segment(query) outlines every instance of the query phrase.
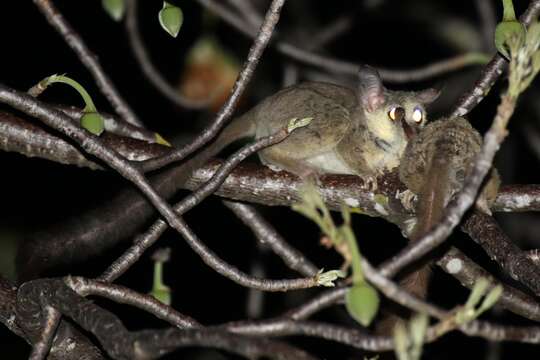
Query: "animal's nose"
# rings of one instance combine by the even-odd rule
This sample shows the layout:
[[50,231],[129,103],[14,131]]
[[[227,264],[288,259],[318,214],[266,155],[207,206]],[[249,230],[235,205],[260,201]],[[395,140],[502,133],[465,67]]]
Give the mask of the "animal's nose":
[[405,119],[401,119],[403,120],[401,121],[403,129],[408,140],[409,140],[414,136],[417,134],[416,130],[407,123]]

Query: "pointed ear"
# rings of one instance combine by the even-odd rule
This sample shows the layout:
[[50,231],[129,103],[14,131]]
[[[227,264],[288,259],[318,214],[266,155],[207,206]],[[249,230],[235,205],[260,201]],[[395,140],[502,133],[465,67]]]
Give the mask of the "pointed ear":
[[436,100],[440,95],[441,93],[441,89],[433,88],[429,88],[418,92],[416,95],[418,101],[423,104],[429,104]]
[[377,70],[367,65],[362,65],[358,71],[359,89],[359,99],[362,106],[366,111],[371,112],[378,110],[386,101],[384,92],[384,88],[381,79]]

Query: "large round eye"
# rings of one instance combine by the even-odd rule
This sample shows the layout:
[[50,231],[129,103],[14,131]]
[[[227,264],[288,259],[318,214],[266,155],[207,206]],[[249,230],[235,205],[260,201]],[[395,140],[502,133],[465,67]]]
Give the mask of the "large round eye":
[[423,110],[419,107],[415,107],[413,111],[412,118],[412,119],[414,122],[419,124],[420,123],[423,121],[424,115]]
[[397,106],[393,106],[388,113],[388,116],[391,120],[396,121],[401,121],[405,115],[405,111],[404,108]]

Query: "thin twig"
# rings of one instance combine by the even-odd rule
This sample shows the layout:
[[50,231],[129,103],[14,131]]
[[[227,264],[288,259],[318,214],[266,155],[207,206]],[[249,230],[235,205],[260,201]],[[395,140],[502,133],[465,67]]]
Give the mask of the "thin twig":
[[[404,82],[421,81],[453,71],[463,68],[464,66],[482,63],[476,55],[465,54],[430,64],[416,69],[404,70],[395,70],[378,68],[379,73],[385,81],[397,83]],[[345,74],[356,77],[358,69],[358,63],[353,63],[321,55],[302,49],[290,43],[278,39],[275,44],[276,49],[285,55],[300,62],[313,66],[324,69],[329,72]],[[249,37],[254,37],[254,33],[248,23],[227,8],[220,2],[212,0],[196,0],[202,5],[211,11],[218,15],[237,30]]]
[[[201,258],[205,263],[217,272],[243,286],[266,291],[284,291],[307,288],[317,286],[317,275],[307,278],[287,280],[272,280],[256,278],[245,273],[221,259],[200,241],[185,223],[182,234],[190,246]],[[175,206],[175,210],[178,214],[182,214],[195,206],[216,190],[238,163],[254,152],[283,140],[289,134],[283,130],[275,134],[258,140],[254,143],[244,147],[231,156],[208,182]],[[100,276],[100,280],[107,281],[112,281],[126,271],[130,266],[136,262],[147,248],[152,245],[167,228],[167,224],[162,220],[158,220],[143,234],[137,238],[132,246],[127,250]]]
[[443,243],[460,221],[465,212],[473,205],[478,191],[486,174],[490,171],[493,159],[495,154],[506,135],[506,126],[514,110],[515,104],[515,100],[508,96],[508,95],[503,96],[492,125],[484,137],[484,141],[480,153],[476,156],[473,167],[462,189],[446,208],[444,219],[439,223],[423,237],[409,245],[390,260],[385,263],[383,273],[388,276],[396,273],[401,269],[410,264]]
[[367,280],[378,288],[385,296],[399,304],[420,313],[424,313],[439,319],[443,319],[447,315],[446,312],[434,305],[430,304],[425,301],[418,298],[404,290],[397,284],[383,275],[372,267],[370,263],[364,258],[362,258],[362,269]]
[[328,290],[320,294],[294,309],[290,310],[282,316],[296,321],[309,318],[312,315],[328,307],[332,306],[336,304],[344,301],[344,296],[348,290],[347,286],[334,289]]
[[56,9],[51,0],[34,0],[35,4],[44,15],[49,23],[62,37],[65,41],[76,54],[80,60],[89,71],[95,80],[98,87],[112,105],[116,113],[127,122],[140,127],[144,126],[129,106],[121,96],[111,80],[100,65],[98,58],[86,45],[84,41],[76,31],[71,26],[59,11]]
[[195,320],[178,312],[171,307],[161,302],[152,296],[138,293],[126,287],[122,286],[89,279],[81,277],[68,277],[65,281],[68,286],[80,295],[85,297],[91,295],[103,297],[119,303],[131,305],[143,310],[177,327],[183,328],[200,327],[201,325]]
[[540,305],[536,299],[518,290],[500,282],[455,247],[451,247],[441,258],[437,260],[437,264],[440,268],[454,277],[465,287],[472,289],[477,279],[481,277],[488,279],[494,286],[499,285],[503,285],[503,291],[497,305],[525,318],[536,321],[540,321]]
[[271,320],[252,322],[236,322],[223,325],[219,327],[234,333],[245,334],[251,336],[269,337],[294,336],[305,336],[323,339],[332,341],[359,349],[370,351],[388,351],[394,349],[393,339],[389,337],[373,335],[355,328],[340,326],[331,324],[312,321],[294,321],[287,319],[271,319]]
[[[472,289],[476,280],[481,277],[487,278],[494,286],[498,284],[497,280],[457,249],[452,246],[449,251],[436,262],[442,269],[458,279],[464,287]],[[540,304],[534,299],[520,291],[503,284],[503,292],[497,305],[531,320],[540,321]],[[313,298],[296,308],[287,312],[282,316],[297,320],[305,319],[320,311],[343,301],[347,288],[339,288],[328,290]]]
[[286,265],[290,268],[300,273],[305,276],[312,276],[316,275],[319,269],[308,260],[301,252],[289,245],[270,223],[267,222],[256,210],[253,206],[239,202],[225,201],[223,203],[252,230],[256,237],[263,245],[271,248],[273,252],[280,256]]
[[216,116],[213,122],[198,136],[190,143],[182,148],[164,157],[145,162],[142,166],[146,171],[160,168],[175,161],[180,161],[202,147],[218,133],[232,115],[239,100],[252,77],[256,67],[260,59],[272,36],[275,27],[279,19],[281,10],[284,4],[285,0],[273,0],[266,14],[263,22],[256,36],[252,46],[235,83],[229,97]]
[[88,132],[75,124],[67,115],[26,94],[1,85],[0,88],[0,101],[13,107],[29,115],[37,118],[47,125],[66,135],[77,142],[85,151],[99,158],[125,178],[130,181],[139,188],[148,199],[171,225],[174,229],[179,229],[183,228],[183,223],[174,213],[170,207],[153,189],[138,169],[111,149],[107,148],[101,139],[92,135]]
[[478,15],[481,25],[481,31],[483,39],[484,47],[483,45],[484,50],[492,54],[495,50],[493,38],[493,35],[495,31],[496,23],[496,14],[494,4],[491,0],[475,0],[475,4]]
[[[395,283],[387,278],[370,266],[365,258],[362,264],[366,278],[388,297],[394,301],[418,312],[426,313],[440,320],[444,321],[453,316],[452,312],[444,310],[434,305],[419,299],[403,290]],[[540,343],[540,327],[519,327],[499,325],[484,321],[473,320],[461,325],[454,323],[461,331],[470,336],[479,336],[493,341],[510,340],[532,343]],[[436,326],[429,329],[427,333],[427,340],[432,341],[441,335]]]
[[[450,116],[451,118],[465,115],[469,112],[485,98],[498,78],[501,76],[508,63],[502,56],[497,53],[487,65],[483,69],[478,80],[475,83],[472,89],[463,95],[453,109]],[[527,9],[519,19],[524,25],[529,25],[533,20],[537,18],[540,11],[540,0],[532,0]]]
[[253,5],[250,0],[229,0],[228,2],[234,7],[235,7],[240,14],[248,21],[251,27],[255,29],[259,27],[263,20],[262,16],[258,12]]
[[[107,113],[99,112],[104,121],[105,131],[111,133],[118,135],[146,141],[150,143],[156,143],[156,133],[146,129],[133,125]],[[58,105],[56,107],[74,119],[78,121],[83,114],[83,110],[72,106],[66,106]]]
[[128,0],[126,3],[126,17],[125,22],[129,43],[135,57],[142,72],[153,86],[166,98],[178,106],[190,109],[199,109],[208,107],[212,97],[201,101],[190,99],[183,96],[169,84],[159,71],[155,67],[151,60],[149,55],[140,35],[138,21],[138,7],[137,0]]
[[[78,127],[64,114],[43,104],[27,94],[0,86],[0,101],[38,118],[48,125],[76,140],[87,152],[94,155],[105,162],[120,174],[138,187],[166,220],[169,225],[182,234],[194,251],[211,267],[219,273],[242,285],[268,291],[284,291],[318,286],[318,276],[300,279],[269,281],[271,280],[253,278],[223,261],[201,242],[184,221],[174,213],[173,209],[159,196],[140,172],[127,161],[122,158],[115,152],[105,147],[101,140]],[[223,166],[220,173],[199,191],[193,193],[181,203],[180,212],[199,203],[205,197],[212,193],[220,184],[237,163],[254,152],[283,140],[289,135],[289,131],[283,129],[276,134],[260,139],[254,144],[243,149],[228,163]],[[166,222],[159,220],[156,226],[151,226],[148,238],[155,241],[161,232],[166,229]],[[133,250],[133,252],[140,252],[140,247]],[[127,257],[133,259],[129,252]]]

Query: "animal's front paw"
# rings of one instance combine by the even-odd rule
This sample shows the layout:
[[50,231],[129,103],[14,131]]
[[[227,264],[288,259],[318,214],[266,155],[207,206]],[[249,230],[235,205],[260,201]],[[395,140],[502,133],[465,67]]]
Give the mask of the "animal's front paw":
[[407,189],[406,191],[400,192],[397,193],[396,196],[401,202],[405,209],[409,211],[413,211],[414,209],[414,203],[418,196],[411,191]]
[[284,169],[276,165],[272,164],[264,164],[273,171],[276,172],[280,172],[284,171]]
[[375,192],[378,188],[377,178],[374,176],[361,176],[362,181],[363,179],[363,184],[362,188],[370,192]]

